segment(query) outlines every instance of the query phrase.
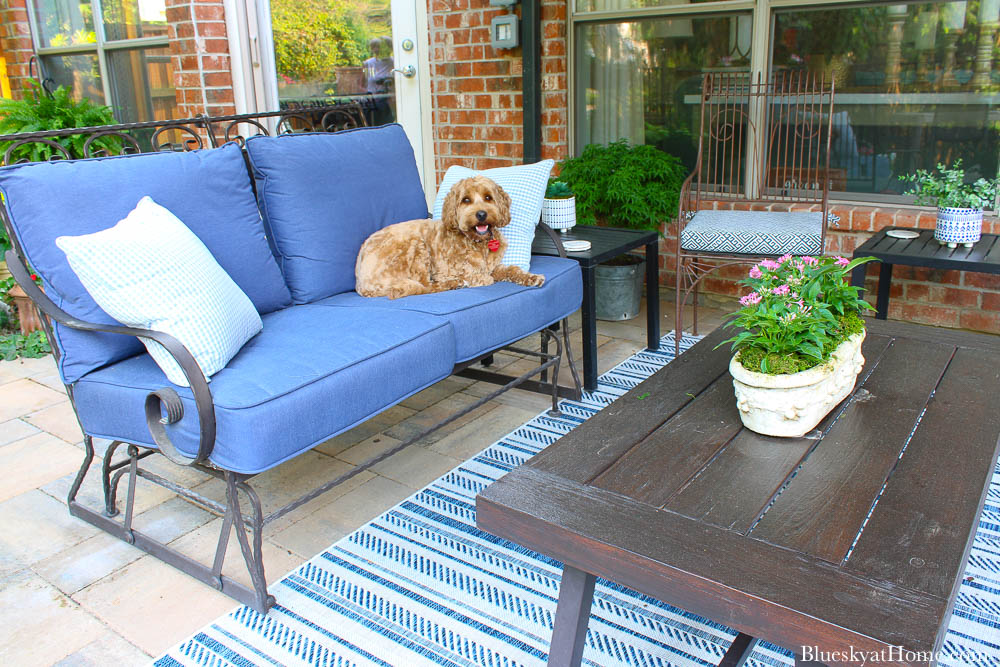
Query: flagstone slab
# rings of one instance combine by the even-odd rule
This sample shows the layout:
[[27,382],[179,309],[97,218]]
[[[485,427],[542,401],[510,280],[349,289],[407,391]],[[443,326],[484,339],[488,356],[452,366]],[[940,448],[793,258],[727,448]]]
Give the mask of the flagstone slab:
[[112,631],[107,630],[101,637],[57,662],[54,667],[108,667],[112,665],[119,666],[143,664],[150,660],[150,656]]
[[25,420],[42,430],[52,434],[69,443],[76,443],[82,440],[83,434],[71,404],[68,400],[30,414]]
[[65,504],[38,490],[31,490],[0,503],[0,578],[70,548],[99,533],[98,529],[70,515]]
[[0,385],[0,422],[28,415],[42,409],[68,400],[64,392],[59,392],[27,379],[22,378]]
[[47,433],[39,433],[0,448],[0,468],[4,473],[0,478],[0,502],[49,483],[76,470],[80,462],[80,453],[78,449],[58,438]]
[[0,423],[0,446],[6,445],[26,437],[40,433],[39,429],[22,419],[11,419],[4,422]]

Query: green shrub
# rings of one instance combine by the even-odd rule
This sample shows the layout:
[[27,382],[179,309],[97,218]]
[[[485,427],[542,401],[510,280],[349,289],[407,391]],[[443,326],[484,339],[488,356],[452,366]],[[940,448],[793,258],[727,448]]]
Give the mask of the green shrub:
[[0,335],[0,360],[13,360],[19,357],[32,358],[42,357],[51,352],[51,348],[43,331],[35,331],[25,335],[16,333]]
[[569,184],[576,196],[578,223],[594,225],[599,221],[612,226],[659,231],[662,225],[673,220],[677,214],[680,190],[686,175],[684,167],[678,159],[649,145],[631,145],[623,138],[606,146],[593,144],[587,146],[579,157],[567,159],[560,163],[560,179]]
[[[51,97],[45,94],[37,84],[31,83],[26,90],[24,100],[0,99],[0,135],[26,133],[72,128],[107,125],[116,123],[110,107],[96,105],[86,98],[76,102],[67,87],[61,86],[55,90]],[[17,147],[9,161],[44,161],[56,157],[62,157],[57,149],[39,142],[33,142]],[[73,159],[86,157],[84,151],[85,135],[72,135],[51,138],[65,148]],[[119,137],[107,136],[95,140],[93,150],[104,150],[111,154],[121,153],[122,143]],[[0,157],[13,142],[0,142]]]

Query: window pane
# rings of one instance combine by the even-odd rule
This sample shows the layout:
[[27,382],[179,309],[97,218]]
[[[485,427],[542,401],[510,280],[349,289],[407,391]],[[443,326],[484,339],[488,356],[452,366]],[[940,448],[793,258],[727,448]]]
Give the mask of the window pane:
[[97,54],[81,54],[69,56],[43,56],[41,60],[44,68],[45,76],[53,82],[55,86],[65,86],[71,89],[73,96],[77,99],[87,98],[98,104],[105,103],[98,63]]
[[175,94],[173,83],[173,70],[168,47],[155,48],[107,50],[108,75],[111,81],[112,104],[117,119],[121,122],[136,122],[152,120],[164,120],[177,117]]
[[89,0],[37,0],[34,4],[37,24],[39,31],[39,47],[62,47],[75,45],[96,43],[92,7]]
[[706,71],[748,71],[752,23],[750,15],[725,15],[708,18],[660,18],[624,23],[578,25],[575,53],[576,95],[574,106],[577,122],[576,151],[591,143],[604,144],[623,137],[636,144],[651,144],[681,159],[691,169],[696,159],[702,77]]
[[167,26],[165,14],[165,0],[106,0],[101,3],[105,33],[105,40],[110,41],[146,37],[167,36]]
[[576,0],[575,9],[576,12],[625,10],[646,7],[671,6],[695,4],[705,2],[713,2],[719,0]]
[[1000,12],[1000,0],[965,1],[785,12],[776,12],[773,63],[775,69],[807,69],[837,77],[831,164],[850,193],[899,194],[908,187],[897,178],[918,168],[932,168],[937,162],[951,163],[962,157],[968,180],[998,175],[998,138],[1000,71],[997,61]]

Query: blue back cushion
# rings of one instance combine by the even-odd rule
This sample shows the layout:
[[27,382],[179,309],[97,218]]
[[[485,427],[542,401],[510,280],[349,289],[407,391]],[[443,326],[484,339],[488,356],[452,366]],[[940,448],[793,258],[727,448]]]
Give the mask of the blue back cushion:
[[429,217],[411,145],[399,124],[374,128],[363,128],[335,133],[311,133],[252,137],[246,144],[257,186],[258,199],[273,248],[295,303],[308,303],[339,293],[353,290],[355,286],[355,263],[361,245],[368,236],[387,225],[407,220]]
[[[53,241],[57,236],[89,234],[112,226],[127,215],[145,195],[174,213],[203,241],[220,265],[247,295],[261,314],[288,306],[291,298],[267,244],[243,155],[235,143],[215,149],[183,153],[156,153],[107,158],[17,165],[0,169],[0,191],[5,197],[14,230],[31,266],[43,278],[45,289],[58,306],[79,319],[102,323],[116,323],[90,297]],[[129,336],[84,332],[57,326],[56,339],[63,353],[59,367],[65,381],[71,383],[91,370],[144,351],[141,342]]]

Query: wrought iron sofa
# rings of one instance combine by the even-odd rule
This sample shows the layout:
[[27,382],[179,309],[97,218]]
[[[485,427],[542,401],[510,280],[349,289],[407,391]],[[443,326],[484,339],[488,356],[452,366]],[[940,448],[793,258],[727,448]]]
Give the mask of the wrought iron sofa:
[[[580,306],[582,283],[577,262],[559,257],[534,257],[530,269],[547,277],[542,288],[527,288],[508,283],[394,300],[361,298],[354,291],[354,259],[363,240],[374,230],[400,220],[429,216],[411,148],[399,125],[335,132],[260,136],[210,149],[20,164],[0,168],[1,216],[14,245],[6,256],[8,267],[42,313],[64,382],[84,433],[85,459],[68,496],[70,512],[265,613],[275,601],[267,594],[261,555],[263,526],[422,437],[424,433],[334,479],[266,517],[249,479],[356,425],[457,371],[504,385],[495,392],[431,428],[437,429],[515,385],[549,392],[556,411],[560,360],[567,357],[579,395],[579,383],[569,350],[565,318]],[[53,241],[57,236],[89,233],[115,225],[146,195],[176,214],[201,240],[261,313],[264,327],[209,383],[188,351],[171,335],[121,326],[100,309],[84,289]],[[158,483],[225,518],[213,564],[202,564],[154,539],[132,523],[137,479]],[[142,467],[143,458],[160,453],[179,465],[194,466],[226,481],[226,503],[216,502]],[[516,379],[472,367],[504,347],[538,357],[539,365]],[[105,504],[103,511],[84,506],[76,497],[95,457],[95,439],[109,439],[101,470]],[[139,335],[160,342],[180,364],[191,388],[172,385],[138,340]],[[234,528],[253,584],[252,590],[221,573],[227,543]],[[536,331],[543,336],[540,352],[507,347]],[[123,518],[117,508],[118,485],[128,477]],[[26,264],[43,279],[44,292],[35,287]],[[553,332],[562,321],[562,341]]]

